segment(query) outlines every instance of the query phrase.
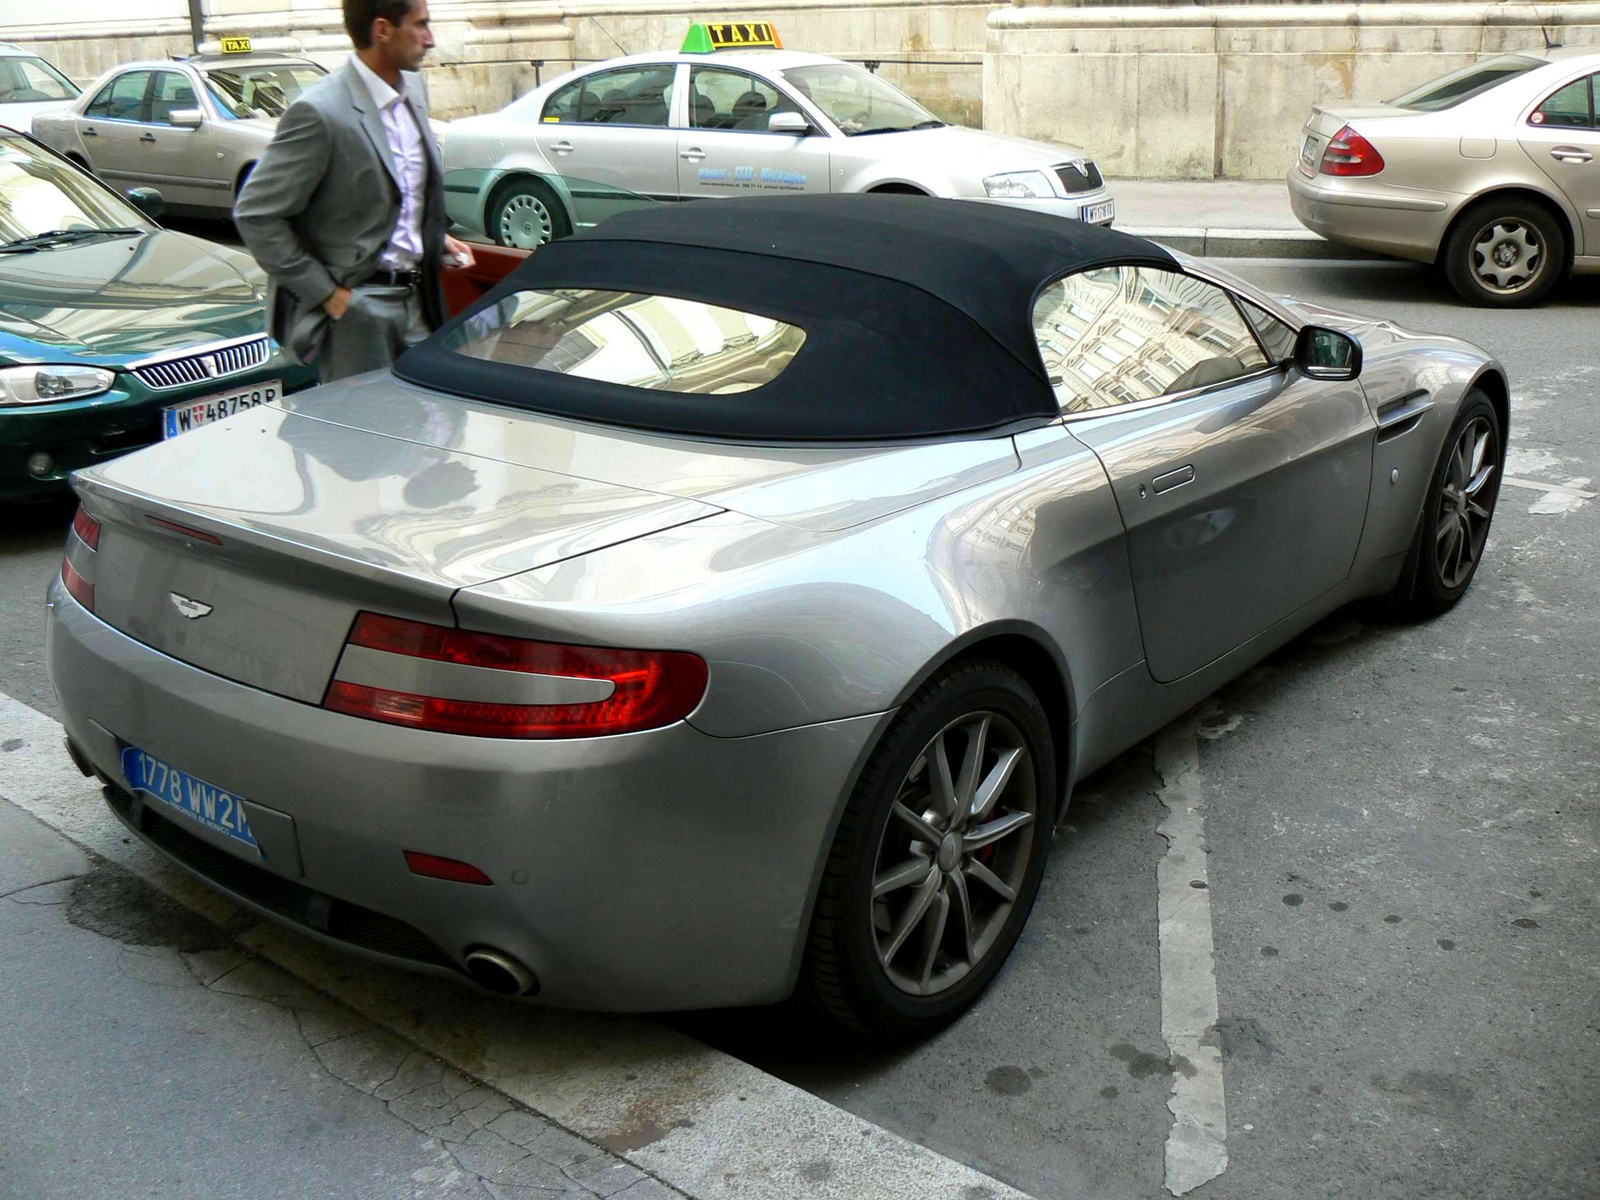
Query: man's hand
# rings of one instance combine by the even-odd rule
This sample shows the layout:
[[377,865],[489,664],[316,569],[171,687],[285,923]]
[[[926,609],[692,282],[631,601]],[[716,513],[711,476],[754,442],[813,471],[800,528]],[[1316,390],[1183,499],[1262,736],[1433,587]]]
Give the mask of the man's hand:
[[444,253],[447,265],[461,270],[475,266],[475,257],[470,247],[467,243],[447,235],[444,241]]
[[352,296],[352,291],[348,288],[340,286],[323,302],[324,309],[334,321],[340,320],[348,310]]

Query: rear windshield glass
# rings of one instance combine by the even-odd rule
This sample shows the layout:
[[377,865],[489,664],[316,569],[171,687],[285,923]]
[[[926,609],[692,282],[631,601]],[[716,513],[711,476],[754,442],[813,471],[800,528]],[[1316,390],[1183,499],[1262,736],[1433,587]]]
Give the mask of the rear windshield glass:
[[589,289],[515,291],[440,335],[439,344],[454,353],[486,361],[634,387],[683,393],[726,394],[757,389],[782,373],[807,338],[803,329],[771,318],[691,300],[656,295]]
[[1547,65],[1546,60],[1518,55],[1503,55],[1481,61],[1431,81],[1388,102],[1396,106],[1425,111],[1435,111],[1450,108],[1528,71]]

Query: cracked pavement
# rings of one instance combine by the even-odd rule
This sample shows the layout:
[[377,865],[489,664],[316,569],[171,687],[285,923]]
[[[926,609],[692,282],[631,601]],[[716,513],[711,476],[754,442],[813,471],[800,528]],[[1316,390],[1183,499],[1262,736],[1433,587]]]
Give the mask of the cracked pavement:
[[0,1196],[210,1198],[232,1196],[525,1199],[567,1197],[667,1200],[682,1192],[455,1070],[235,945],[227,931],[186,910],[126,871],[78,847],[7,802],[0,801],[0,978],[0,1151]]

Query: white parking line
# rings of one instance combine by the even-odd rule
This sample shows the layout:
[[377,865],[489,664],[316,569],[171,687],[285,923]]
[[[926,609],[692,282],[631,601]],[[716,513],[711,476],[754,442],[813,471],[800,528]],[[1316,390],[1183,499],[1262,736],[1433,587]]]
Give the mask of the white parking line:
[[[377,967],[263,921],[240,936],[256,952],[436,1057],[700,1200],[902,1200],[909,1198],[1028,1200],[1024,1193],[835,1107],[762,1071],[648,1019],[540,1010],[477,995],[454,983]],[[107,811],[95,781],[84,779],[66,757],[59,723],[0,692],[0,795],[85,847],[137,874],[187,907],[220,922],[239,912],[231,903],[184,875],[129,835]]]
[[1162,1018],[1162,1029],[1172,1069],[1172,1095],[1168,1105],[1174,1120],[1166,1145],[1166,1188],[1174,1195],[1182,1195],[1221,1174],[1227,1167],[1225,1094],[1219,1041],[1214,1032],[1218,1017],[1212,923],[1196,723],[1192,714],[1167,726],[1155,739],[1155,767],[1163,782],[1159,797],[1169,813],[1157,830],[1167,841],[1167,850],[1157,866]]

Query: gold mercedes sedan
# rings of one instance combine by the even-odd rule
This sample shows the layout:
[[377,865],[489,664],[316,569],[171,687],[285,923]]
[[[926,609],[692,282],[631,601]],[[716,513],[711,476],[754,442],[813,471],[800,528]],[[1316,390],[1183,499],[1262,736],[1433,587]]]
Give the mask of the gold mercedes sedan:
[[1600,94],[1600,47],[1584,46],[1505,54],[1479,61],[1383,103],[1315,106],[1301,133],[1298,157],[1287,178],[1291,206],[1303,225],[1328,239],[1441,266],[1454,289],[1472,304],[1502,308],[1536,304],[1568,273],[1600,273]]

